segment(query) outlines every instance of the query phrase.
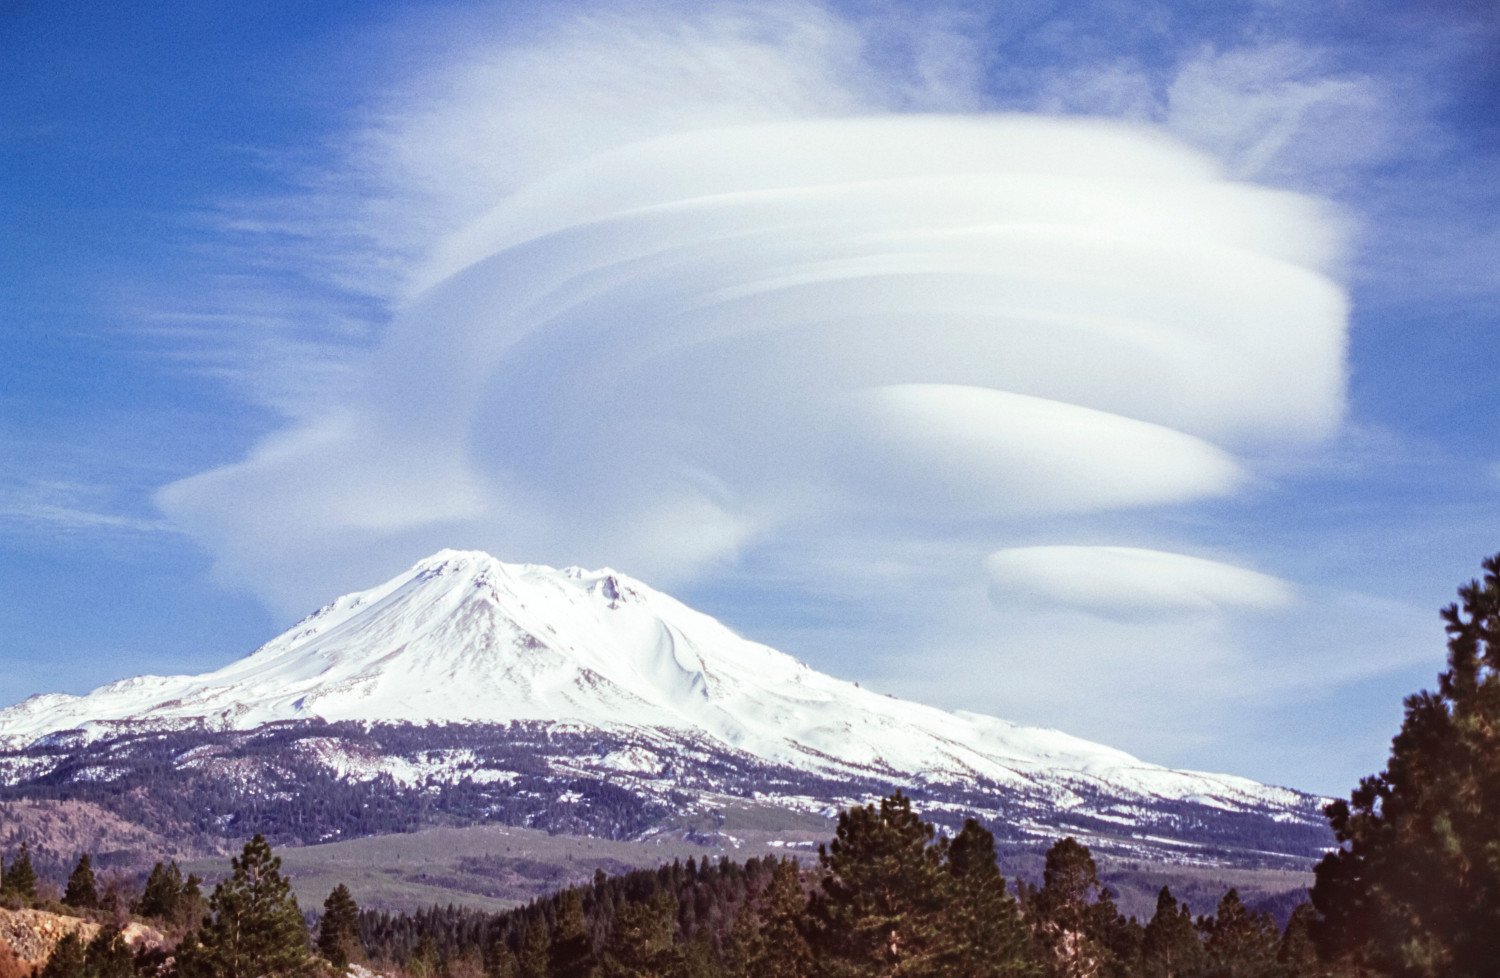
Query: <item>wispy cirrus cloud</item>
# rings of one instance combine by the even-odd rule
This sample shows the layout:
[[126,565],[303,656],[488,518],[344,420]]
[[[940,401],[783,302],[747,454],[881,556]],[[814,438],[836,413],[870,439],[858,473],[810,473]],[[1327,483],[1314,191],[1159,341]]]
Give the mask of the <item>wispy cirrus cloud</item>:
[[0,526],[19,532],[57,533],[62,532],[171,533],[179,532],[175,524],[156,516],[141,516],[117,511],[110,506],[112,493],[106,487],[85,485],[73,482],[33,480],[25,483],[0,486]]

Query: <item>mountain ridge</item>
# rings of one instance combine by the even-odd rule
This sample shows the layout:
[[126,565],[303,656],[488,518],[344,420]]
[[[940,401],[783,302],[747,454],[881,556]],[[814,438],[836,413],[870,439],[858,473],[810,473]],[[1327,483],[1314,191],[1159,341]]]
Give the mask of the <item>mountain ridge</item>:
[[[786,807],[818,811],[881,785],[904,786],[944,798],[950,808],[1018,819],[1039,833],[1066,819],[1133,832],[1159,848],[1182,832],[1199,839],[1213,816],[1299,831],[1298,851],[1321,829],[1320,798],[1231,775],[1175,770],[1055,730],[1027,727],[977,713],[947,711],[873,692],[741,636],[709,616],[620,572],[505,563],[483,552],[444,550],[378,586],[339,597],[241,659],[205,675],[122,679],[81,696],[43,693],[0,712],[0,785],[114,778],[109,744],[154,733],[202,734],[201,743],[166,760],[181,771],[203,762],[204,753],[233,753],[245,734],[273,726],[307,726],[294,750],[346,782],[394,777],[413,791],[435,791],[468,779],[493,793],[517,777],[516,756],[546,757],[547,776],[527,789],[561,797],[573,791],[556,786],[579,776],[607,792],[623,786],[656,812],[709,792],[743,796],[771,793]],[[439,749],[404,753],[381,745],[372,728],[417,725]],[[505,743],[494,759],[464,744]],[[414,734],[391,732],[384,739],[410,745]],[[331,740],[316,731],[330,724],[339,731]],[[68,757],[93,759],[68,769]]]
[[[607,567],[596,571],[505,563],[479,551],[443,550],[377,587],[341,596],[240,660],[211,673],[181,677],[139,676],[110,683],[82,696],[42,694],[0,712],[0,742],[10,745],[70,729],[148,729],[153,722],[204,720],[210,729],[243,729],[280,720],[487,723],[521,720],[576,721],[604,727],[706,731],[727,745],[772,761],[820,764],[815,754],[922,777],[975,774],[1003,781],[1054,766],[1116,782],[1128,771],[1150,782],[1153,793],[1172,792],[1175,778],[1198,781],[1187,788],[1236,796],[1269,792],[1285,802],[1295,793],[1231,775],[1173,770],[1055,730],[1022,726],[970,711],[949,712],[876,693],[816,671],[791,656],[740,637],[714,619]],[[794,722],[801,738],[767,732],[768,718],[750,712],[772,698],[770,722]],[[901,737],[927,736],[918,752],[884,735],[899,725]],[[873,713],[881,729],[868,730]]]

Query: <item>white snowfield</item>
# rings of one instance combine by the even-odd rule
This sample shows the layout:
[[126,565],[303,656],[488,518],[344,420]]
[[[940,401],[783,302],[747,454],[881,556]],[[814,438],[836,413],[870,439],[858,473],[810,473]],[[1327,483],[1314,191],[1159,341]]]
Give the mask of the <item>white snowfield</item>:
[[881,695],[813,670],[784,653],[742,638],[715,620],[618,572],[504,563],[482,552],[444,550],[381,586],[341,597],[243,659],[204,676],[132,677],[83,695],[39,694],[0,712],[0,748],[15,750],[57,733],[96,739],[127,731],[192,727],[251,729],[268,722],[301,719],[429,723],[559,722],[668,740],[708,739],[772,762],[830,775],[858,772],[914,782],[962,783],[981,780],[1033,790],[1097,787],[1115,796],[1192,801],[1235,810],[1305,807],[1307,796],[1232,776],[1173,770],[1052,730],[1020,726],[979,714],[946,711]]

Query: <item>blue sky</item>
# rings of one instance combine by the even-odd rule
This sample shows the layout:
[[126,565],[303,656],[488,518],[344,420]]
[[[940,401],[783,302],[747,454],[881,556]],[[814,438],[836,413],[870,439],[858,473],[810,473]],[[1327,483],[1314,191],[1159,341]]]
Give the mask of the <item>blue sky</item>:
[[1500,402],[1493,396],[1500,273],[1500,24],[1487,5],[1106,4],[260,4],[255,9],[12,5],[2,13],[0,206],[11,246],[0,252],[0,701],[147,672],[203,671],[245,652],[337,593],[374,584],[441,546],[485,547],[504,559],[619,566],[826,670],[913,698],[1066,729],[1162,761],[1338,793],[1381,763],[1405,693],[1431,681],[1443,654],[1436,610],[1500,542]]

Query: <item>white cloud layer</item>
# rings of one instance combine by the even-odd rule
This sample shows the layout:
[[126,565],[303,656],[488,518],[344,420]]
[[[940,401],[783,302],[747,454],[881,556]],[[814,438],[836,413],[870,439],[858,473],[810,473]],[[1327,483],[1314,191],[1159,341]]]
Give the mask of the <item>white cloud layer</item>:
[[220,556],[254,579],[288,580],[283,567],[430,529],[512,554],[633,566],[649,576],[677,578],[785,525],[847,510],[929,521],[1091,511],[1223,496],[1243,479],[1234,449],[1319,439],[1335,428],[1343,405],[1344,296],[1320,270],[1335,251],[1321,208],[1302,197],[1224,181],[1209,160],[1151,131],[1104,123],[997,115],[891,115],[726,126],[633,143],[528,183],[437,249],[418,290],[367,362],[354,397],[330,414],[270,439],[243,462],[169,487],[160,497],[168,512],[216,543]]
[[1156,617],[1164,614],[1213,613],[1232,608],[1275,609],[1287,606],[1294,600],[1292,587],[1277,578],[1226,563],[1166,551],[1114,546],[1036,546],[1004,549],[991,554],[985,563],[991,581],[991,598],[1001,607],[1019,602],[1041,602],[1114,618]]

